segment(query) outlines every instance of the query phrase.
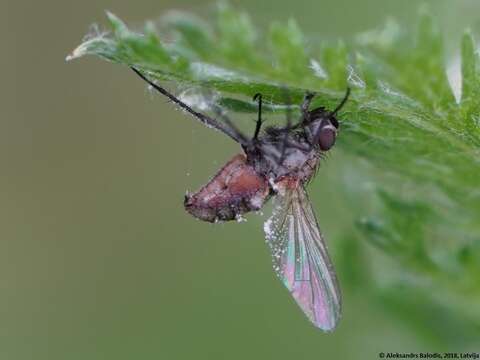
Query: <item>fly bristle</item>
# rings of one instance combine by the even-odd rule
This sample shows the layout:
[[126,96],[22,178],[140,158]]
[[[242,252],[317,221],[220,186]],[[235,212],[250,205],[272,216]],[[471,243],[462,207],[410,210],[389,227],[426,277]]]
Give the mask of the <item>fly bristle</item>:
[[325,116],[327,112],[324,106],[317,108],[309,112],[309,117],[312,119],[320,118],[321,117],[325,117]]
[[282,133],[280,128],[273,126],[269,126],[265,128],[265,133],[270,136],[273,137],[279,136]]

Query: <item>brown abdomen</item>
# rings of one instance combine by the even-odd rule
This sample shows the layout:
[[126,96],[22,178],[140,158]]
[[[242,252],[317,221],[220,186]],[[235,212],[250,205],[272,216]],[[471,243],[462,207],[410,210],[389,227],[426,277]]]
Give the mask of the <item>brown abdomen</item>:
[[211,222],[232,220],[247,212],[258,210],[262,207],[269,194],[269,187],[267,179],[262,176],[258,175],[252,167],[246,163],[246,158],[242,153],[235,156],[203,187],[197,193],[186,195],[184,205],[186,210],[195,217],[201,220]]

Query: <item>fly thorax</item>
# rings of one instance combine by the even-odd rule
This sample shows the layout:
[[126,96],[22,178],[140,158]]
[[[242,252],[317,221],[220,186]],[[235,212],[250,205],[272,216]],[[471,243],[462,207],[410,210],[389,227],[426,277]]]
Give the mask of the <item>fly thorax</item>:
[[297,171],[301,169],[310,157],[310,153],[306,153],[299,149],[293,148],[289,148],[286,153],[285,158],[282,164],[282,167],[286,168],[289,172],[293,171]]

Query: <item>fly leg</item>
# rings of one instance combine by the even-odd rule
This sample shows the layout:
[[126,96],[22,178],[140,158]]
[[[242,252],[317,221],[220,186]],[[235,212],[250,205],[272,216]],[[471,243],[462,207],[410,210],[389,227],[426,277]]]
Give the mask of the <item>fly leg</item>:
[[316,93],[308,91],[307,91],[304,97],[304,99],[300,107],[301,113],[301,117],[298,122],[294,125],[293,125],[288,128],[289,129],[285,128],[279,129],[282,131],[287,131],[287,132],[291,130],[301,128],[306,126],[310,120],[310,115],[309,108],[312,101],[316,94]]
[[262,124],[262,116],[261,118],[262,112],[262,95],[259,93],[258,93],[254,95],[253,100],[254,101],[256,101],[258,98],[258,117],[254,134],[252,141],[256,141],[258,138]]
[[145,75],[135,68],[131,67],[134,72],[156,90],[166,97],[171,101],[176,104],[182,109],[186,111],[192,115],[198,120],[207,126],[212,127],[222,132],[234,140],[242,145],[247,145],[248,143],[245,138],[233,125],[230,121],[226,121],[226,124],[221,123],[215,119],[203,114],[196,111],[185,103],[166,90],[147,78]]
[[309,119],[309,108],[312,101],[315,95],[315,93],[307,91],[304,98],[303,102],[301,106],[302,120],[302,122],[307,122]]
[[234,124],[230,119],[225,113],[222,108],[217,105],[211,105],[212,109],[219,118],[227,125],[229,129],[235,133],[236,139],[233,139],[236,141],[243,146],[243,147],[248,146],[251,144],[251,140],[246,137]]

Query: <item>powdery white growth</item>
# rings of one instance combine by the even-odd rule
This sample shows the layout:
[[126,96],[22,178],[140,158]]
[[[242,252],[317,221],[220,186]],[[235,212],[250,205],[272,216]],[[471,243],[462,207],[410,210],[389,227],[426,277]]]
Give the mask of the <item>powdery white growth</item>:
[[263,205],[264,201],[264,197],[260,195],[259,196],[255,196],[250,199],[250,204],[251,202],[252,207],[260,209]]
[[92,41],[92,40],[84,42],[82,44],[73,50],[70,54],[66,56],[65,60],[68,61],[70,61],[80,57],[86,54],[89,46]]
[[347,81],[352,85],[359,88],[364,89],[366,86],[365,82],[361,78],[355,71],[353,67],[350,65],[348,65],[347,68],[348,72],[348,76]]
[[207,96],[202,90],[194,88],[190,88],[182,92],[178,97],[182,101],[191,107],[195,108],[201,111],[208,111],[211,109],[212,103],[216,103],[218,96],[217,94],[211,96]]
[[271,217],[264,222],[263,230],[264,228],[265,237],[267,242],[270,241],[271,238],[273,234],[272,223],[272,217]]
[[314,75],[322,79],[326,79],[328,78],[328,74],[327,73],[320,64],[319,62],[314,59],[310,59],[310,70],[311,68],[314,74]]
[[276,183],[274,178],[269,178],[268,180],[271,187],[273,191],[277,194],[284,195],[285,190],[283,189],[285,188],[280,186]]
[[227,70],[221,67],[206,63],[200,62],[191,62],[190,69],[197,79],[205,79],[210,80],[213,78],[217,78],[223,80],[228,80],[232,81],[235,80],[246,81],[251,80],[243,76],[236,72],[229,70]]
[[83,56],[89,53],[89,49],[91,48],[92,44],[99,40],[103,39],[108,35],[108,31],[101,31],[97,24],[93,24],[90,28],[89,32],[83,37],[80,45],[76,48],[68,55],[66,56],[65,60],[70,61]]
[[247,220],[243,215],[239,214],[237,214],[235,218],[235,220],[239,223],[243,222],[247,222]]
[[396,96],[401,96],[401,94],[393,90],[390,86],[390,85],[383,81],[379,80],[377,83],[380,89],[385,93],[389,95]]

